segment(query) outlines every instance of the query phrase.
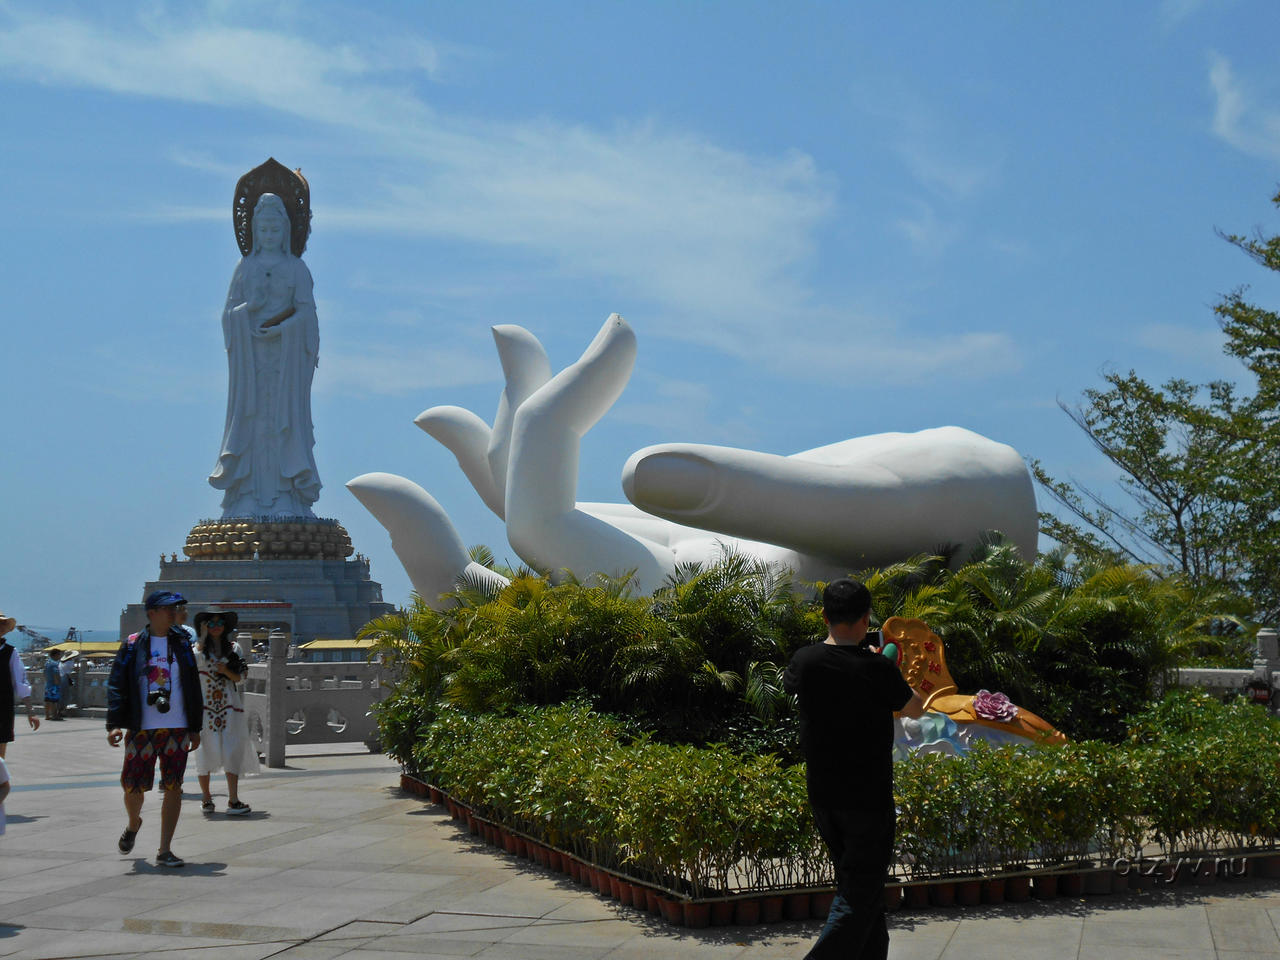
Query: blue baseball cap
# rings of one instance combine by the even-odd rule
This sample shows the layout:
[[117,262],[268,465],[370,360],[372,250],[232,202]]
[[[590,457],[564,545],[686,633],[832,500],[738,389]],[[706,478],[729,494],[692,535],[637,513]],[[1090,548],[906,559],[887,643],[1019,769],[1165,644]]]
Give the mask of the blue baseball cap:
[[145,609],[150,610],[162,607],[186,604],[187,600],[180,594],[164,590],[155,591],[148,595],[145,601]]

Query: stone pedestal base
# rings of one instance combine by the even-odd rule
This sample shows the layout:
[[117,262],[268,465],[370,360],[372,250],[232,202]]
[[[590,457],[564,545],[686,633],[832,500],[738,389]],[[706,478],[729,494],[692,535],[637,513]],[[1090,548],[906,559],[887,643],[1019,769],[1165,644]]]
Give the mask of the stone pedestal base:
[[[235,520],[201,523],[194,528],[184,551],[190,559],[161,558],[159,577],[146,583],[138,602],[129,604],[122,612],[119,625],[122,638],[144,627],[147,621],[142,600],[153,590],[171,590],[188,599],[189,623],[199,611],[213,607],[232,609],[239,615],[239,634],[243,643],[250,635],[280,630],[295,644],[319,638],[350,639],[370,620],[393,611],[394,606],[383,601],[381,584],[371,579],[368,559],[358,555],[353,559],[342,559],[353,552],[345,530],[335,521],[312,520],[260,522]],[[227,540],[226,534],[245,534],[245,540]],[[231,525],[228,531],[205,529]],[[235,524],[243,524],[247,529],[235,530]]]

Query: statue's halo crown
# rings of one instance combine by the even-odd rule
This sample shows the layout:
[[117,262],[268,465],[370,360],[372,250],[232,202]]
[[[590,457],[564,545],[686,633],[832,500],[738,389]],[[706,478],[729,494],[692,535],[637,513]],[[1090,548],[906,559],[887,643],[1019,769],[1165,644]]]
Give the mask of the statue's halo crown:
[[241,255],[248,256],[253,247],[252,221],[254,209],[260,196],[270,192],[280,197],[289,216],[291,227],[290,246],[293,254],[300,257],[304,251],[310,232],[311,217],[309,185],[300,170],[290,170],[273,158],[268,158],[264,163],[246,173],[237,183],[233,203],[233,226]]

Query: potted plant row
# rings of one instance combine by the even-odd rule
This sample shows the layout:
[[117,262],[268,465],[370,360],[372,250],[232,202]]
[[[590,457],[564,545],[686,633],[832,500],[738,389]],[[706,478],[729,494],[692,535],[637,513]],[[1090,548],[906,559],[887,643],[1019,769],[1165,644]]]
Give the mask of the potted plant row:
[[[1192,875],[1204,883],[1251,870],[1260,875],[1271,870],[1280,812],[1279,724],[1194,697],[1165,701],[1134,721],[1130,740],[1120,746],[1083,742],[1031,751],[976,748],[964,759],[921,754],[897,764],[898,857],[907,881],[885,895],[888,903],[955,902],[976,902],[1103,894],[1152,882],[1178,882]],[[614,718],[593,713],[584,703],[519,709],[510,715],[467,715],[443,708],[414,746],[407,788],[448,791],[447,801],[483,819],[621,877],[669,891],[674,902],[727,902],[726,890],[759,890],[762,919],[802,915],[801,896],[779,891],[805,891],[814,912],[812,891],[831,883],[829,863],[809,817],[801,767],[783,767],[772,756],[739,756],[727,750],[656,743]],[[1136,873],[1116,868],[1129,851],[1152,848],[1166,866]],[[1179,783],[1214,784],[1214,789],[1167,789]],[[1244,866],[1223,868],[1220,858],[1228,853]]]

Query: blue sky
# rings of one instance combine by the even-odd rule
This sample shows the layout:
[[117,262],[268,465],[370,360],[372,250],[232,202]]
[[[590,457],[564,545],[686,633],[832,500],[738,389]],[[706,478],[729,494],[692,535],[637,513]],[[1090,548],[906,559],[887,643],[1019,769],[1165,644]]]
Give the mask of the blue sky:
[[1272,197],[1280,180],[1280,78],[1273,61],[1280,14],[1271,0],[1171,0],[1144,4],[528,3],[0,3],[4,332],[1,608],[21,621],[109,628],[197,520],[219,514],[219,494],[206,484],[222,437],[226,371],[219,316],[237,258],[229,208],[237,177],[272,155],[312,183],[313,233],[305,256],[315,280],[322,341],[313,403],[322,491],[316,513],[343,521],[394,603],[410,591],[385,535],[342,485],[375,469],[416,479],[447,508],[464,538],[513,559],[502,532],[447,453],[411,423],[429,405],[456,403],[491,418],[501,384],[488,326],[517,322],[541,337],[557,369],[576,358],[611,311],[625,315],[640,339],[636,373],[619,403],[584,442],[580,499],[621,500],[619,470],[631,450],[660,441],[713,442],[786,454],[859,434],[957,424],[1011,444],[1060,475],[1103,484],[1111,474],[1056,404],[1074,400],[1106,370],[1134,368],[1150,379],[1235,377],[1210,308],[1220,295],[1248,283],[1254,298],[1274,305],[1280,287],[1214,232],[1280,232]]

